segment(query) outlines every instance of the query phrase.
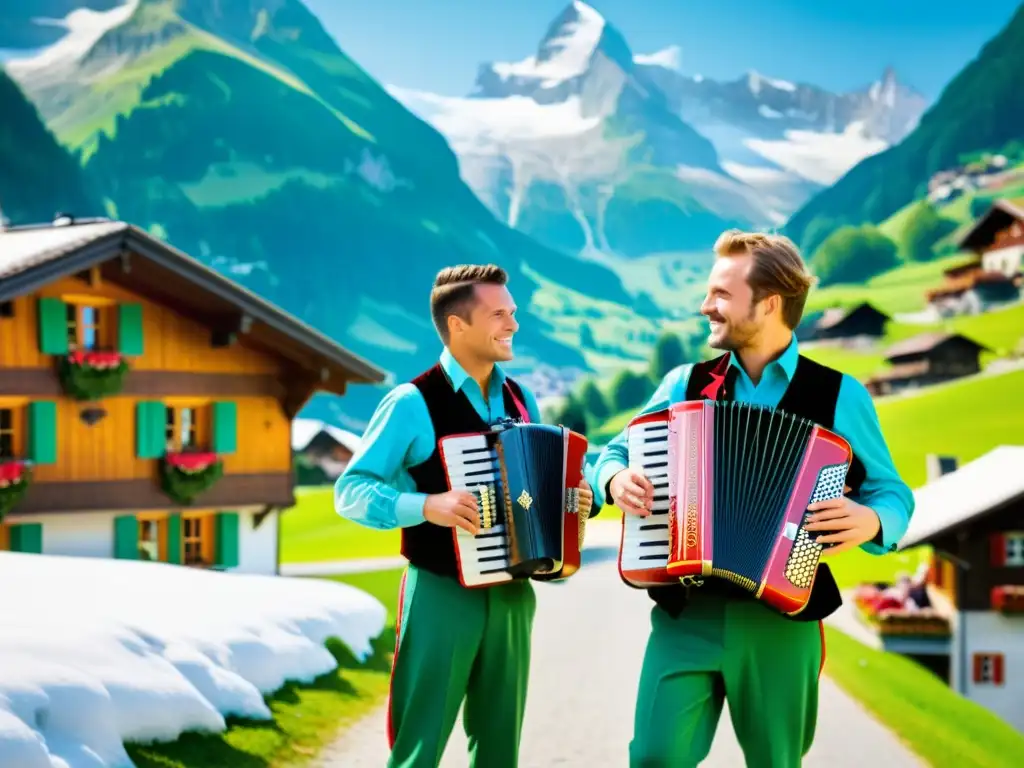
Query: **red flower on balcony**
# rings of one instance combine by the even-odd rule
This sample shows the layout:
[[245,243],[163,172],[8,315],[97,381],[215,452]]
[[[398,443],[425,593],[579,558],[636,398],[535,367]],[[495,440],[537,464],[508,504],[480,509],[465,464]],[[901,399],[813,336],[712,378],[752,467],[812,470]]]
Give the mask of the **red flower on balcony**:
[[1005,613],[1013,613],[1024,612],[1024,585],[1001,585],[993,588],[991,594],[992,606],[994,610]]
[[31,475],[30,467],[28,462],[19,460],[0,460],[0,522],[2,522],[5,516],[21,499],[27,491]]
[[80,401],[93,401],[117,394],[121,391],[128,368],[127,361],[117,351],[75,350],[60,360],[58,372],[66,393]]
[[187,474],[196,474],[204,471],[217,462],[218,460],[217,454],[210,452],[183,452],[179,453],[167,453],[166,460],[169,466]]
[[8,486],[20,484],[25,481],[26,462],[15,460],[8,460],[6,461],[0,461],[0,488],[7,488]]
[[106,370],[119,368],[122,362],[122,357],[119,352],[105,351],[75,350],[69,354],[68,359],[71,364],[79,366],[83,366],[99,370]]

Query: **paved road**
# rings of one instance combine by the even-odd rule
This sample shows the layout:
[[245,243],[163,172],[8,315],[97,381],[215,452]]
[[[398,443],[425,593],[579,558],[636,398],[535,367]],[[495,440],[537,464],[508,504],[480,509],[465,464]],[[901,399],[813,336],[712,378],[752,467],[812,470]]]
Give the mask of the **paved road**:
[[[563,585],[537,585],[538,605],[534,634],[534,657],[522,746],[521,768],[554,768],[561,766],[596,768],[621,768],[628,765],[627,750],[631,735],[636,689],[648,627],[650,603],[644,594],[625,588],[617,578],[614,547],[587,549],[587,567]],[[871,765],[898,768],[922,766],[893,736],[826,678],[821,689],[818,737],[803,765],[813,768],[860,768]],[[383,768],[387,759],[384,713],[382,709],[348,731],[321,756],[320,768]],[[725,709],[710,757],[701,765],[710,768],[742,768],[744,762]],[[465,735],[458,721],[440,768],[467,768]]]

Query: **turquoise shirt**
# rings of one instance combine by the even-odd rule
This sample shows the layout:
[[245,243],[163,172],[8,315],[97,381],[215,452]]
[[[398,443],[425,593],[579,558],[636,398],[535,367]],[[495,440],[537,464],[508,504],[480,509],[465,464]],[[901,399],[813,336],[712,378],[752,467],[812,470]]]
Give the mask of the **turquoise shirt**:
[[[911,490],[899,477],[882,434],[872,399],[863,384],[844,373],[840,387],[833,430],[847,440],[866,470],[866,478],[854,500],[874,510],[882,523],[880,534],[875,541],[863,543],[862,548],[870,553],[879,554],[894,550],[907,529],[914,507],[914,498]],[[799,354],[795,336],[782,355],[764,369],[760,382],[755,386],[735,355],[730,355],[730,366],[737,369],[733,398],[737,401],[772,407],[777,407],[795,371]],[[641,412],[646,413],[662,410],[685,399],[687,384],[692,365],[685,364],[668,372]],[[628,466],[628,447],[626,433],[623,429],[602,451],[595,465],[596,487],[607,494],[607,485],[616,473]]]
[[[375,410],[358,449],[335,485],[334,499],[336,512],[343,517],[371,528],[388,529],[409,527],[423,522],[423,506],[427,494],[417,492],[408,469],[427,460],[436,448],[436,438],[425,401],[413,383],[403,383],[386,394]],[[489,425],[506,417],[502,388],[507,376],[497,364],[489,382],[489,394],[486,403],[478,383],[468,375],[446,348],[440,356],[440,362],[454,390],[464,392],[479,416]],[[536,399],[528,389],[520,385],[531,422],[540,423],[542,419]],[[603,502],[595,488],[593,516]],[[593,469],[589,467],[586,478],[593,487]]]

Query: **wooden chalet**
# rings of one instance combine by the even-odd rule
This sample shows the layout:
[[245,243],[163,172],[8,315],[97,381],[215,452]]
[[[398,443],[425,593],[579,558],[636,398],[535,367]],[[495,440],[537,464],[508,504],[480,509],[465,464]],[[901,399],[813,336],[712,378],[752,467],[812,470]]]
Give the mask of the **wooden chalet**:
[[949,638],[935,638],[937,651],[944,641],[949,684],[959,693],[992,711],[1020,730],[1024,729],[1024,592],[1024,445],[1001,446],[954,471],[949,472],[915,491],[915,511],[907,532],[898,546],[903,550],[929,544],[933,551],[927,586],[931,601],[949,617]]
[[299,484],[310,485],[334,482],[342,473],[361,443],[361,439],[359,435],[321,421],[310,419],[295,419],[292,425],[292,447],[295,459],[296,477]]
[[939,332],[932,332],[918,335],[895,344],[886,351],[886,361],[891,366],[888,370],[867,380],[865,385],[871,394],[876,396],[891,394],[907,389],[939,383],[977,373],[981,370],[980,353],[989,349],[960,334]]
[[55,224],[0,230],[0,549],[37,553],[143,559],[261,573],[277,573],[280,512],[294,504],[290,422],[317,390],[342,395],[349,383],[383,382],[385,373],[288,314],[197,261],[128,224],[104,219],[77,223],[67,219]]
[[1024,199],[998,199],[960,239],[958,246],[962,251],[973,253],[973,258],[944,272],[944,283],[926,293],[927,302],[942,316],[980,312],[1019,300],[1022,281],[1022,262],[1024,258]]
[[823,341],[827,340],[848,341],[860,340],[872,341],[884,336],[886,325],[891,319],[888,315],[878,310],[869,303],[862,302],[853,306],[829,308],[815,317],[801,335],[801,340],[814,341]]

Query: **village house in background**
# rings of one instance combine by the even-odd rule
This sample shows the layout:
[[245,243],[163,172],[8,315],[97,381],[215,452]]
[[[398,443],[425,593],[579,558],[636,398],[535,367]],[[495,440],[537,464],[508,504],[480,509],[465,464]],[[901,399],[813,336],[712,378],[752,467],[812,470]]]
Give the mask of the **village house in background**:
[[906,611],[893,625],[895,639],[904,643],[906,653],[937,671],[955,691],[993,712],[1024,732],[1024,598],[1024,457],[1024,445],[1000,446],[960,468],[944,467],[945,473],[915,492],[916,509],[908,530],[900,544],[901,551],[928,544],[934,551],[927,581],[928,601],[948,624],[947,632],[914,633],[915,610]]
[[126,223],[104,220],[75,222],[65,217],[52,224],[0,231],[0,550],[63,555],[157,560],[176,564],[271,574],[278,572],[280,511],[294,505],[291,421],[316,390],[342,395],[350,383],[382,382],[384,372],[206,266]]
[[928,198],[929,202],[942,204],[952,202],[967,192],[972,192],[998,183],[1005,174],[1008,166],[1008,158],[1001,154],[993,154],[956,168],[939,171],[931,176],[928,185]]
[[847,307],[834,307],[808,317],[807,322],[802,324],[797,331],[797,340],[809,342],[832,341],[847,346],[871,346],[885,335],[887,323],[891,320],[890,316],[880,311],[866,301]]
[[1022,264],[1024,257],[1024,199],[997,199],[960,239],[958,246],[960,250],[974,254],[974,258],[944,271],[944,283],[926,293],[929,306],[941,317],[963,314],[977,314],[1019,300],[1021,296]]
[[359,446],[361,439],[359,435],[321,421],[309,419],[295,419],[292,424],[292,446],[295,464],[296,479],[297,485],[320,485],[335,482],[344,470]]
[[873,396],[887,395],[913,388],[931,385],[978,373],[981,369],[980,354],[988,348],[960,334],[940,332],[928,332],[906,339],[891,346],[885,354],[889,369],[868,379],[863,384]]

